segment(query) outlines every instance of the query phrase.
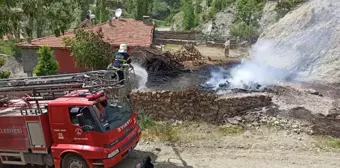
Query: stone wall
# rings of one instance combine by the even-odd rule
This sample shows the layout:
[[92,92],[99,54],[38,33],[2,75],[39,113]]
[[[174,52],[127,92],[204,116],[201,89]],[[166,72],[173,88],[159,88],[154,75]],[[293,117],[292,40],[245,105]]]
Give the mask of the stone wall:
[[218,97],[216,94],[199,92],[198,90],[189,90],[185,91],[178,91],[174,92],[170,91],[154,92],[134,92],[131,96],[134,110],[138,113],[147,115],[156,120],[168,120],[172,119],[177,120],[202,120],[210,123],[219,124],[225,123],[226,119],[231,117],[243,115],[249,110],[263,107],[271,105],[271,98],[267,95],[259,93],[245,94],[230,94],[223,97]]
[[36,53],[38,48],[22,48],[21,51],[21,56],[23,64],[23,67],[24,73],[27,73],[27,76],[31,76],[33,75],[33,71],[36,65],[38,58],[38,54]]
[[196,35],[200,33],[199,32],[191,31],[185,31],[181,32],[173,31],[156,31],[155,33],[157,36],[157,38],[162,39],[173,39],[190,40],[196,40]]
[[189,40],[173,39],[160,39],[156,38],[155,40],[154,38],[153,44],[156,45],[161,45],[172,44],[179,45],[192,44],[196,44],[196,41],[194,40]]
[[224,43],[207,43],[206,45],[209,47],[220,48],[224,49],[225,47]]

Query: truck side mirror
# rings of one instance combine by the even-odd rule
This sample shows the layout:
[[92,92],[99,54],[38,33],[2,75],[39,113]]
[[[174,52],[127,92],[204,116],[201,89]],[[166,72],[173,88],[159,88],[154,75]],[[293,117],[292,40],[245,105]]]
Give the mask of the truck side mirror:
[[92,128],[92,127],[88,125],[86,125],[82,127],[83,132],[87,132],[93,129]]

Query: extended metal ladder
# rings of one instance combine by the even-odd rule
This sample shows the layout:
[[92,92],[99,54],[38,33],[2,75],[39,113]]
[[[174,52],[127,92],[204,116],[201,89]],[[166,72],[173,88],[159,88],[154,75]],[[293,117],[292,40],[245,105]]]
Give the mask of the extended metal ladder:
[[[0,80],[0,107],[2,102],[6,101],[6,97],[22,95],[26,95],[34,97],[41,96],[45,97],[49,97],[52,99],[62,96],[71,91],[78,90],[87,89],[91,91],[104,90],[108,97],[109,98],[115,98],[119,97],[126,96],[131,93],[132,88],[132,84],[135,79],[135,73],[133,68],[134,67],[128,64],[123,65],[124,77],[124,81],[119,81],[117,72],[114,70],[106,70],[92,71],[81,73],[73,73],[69,74],[55,75],[35,77],[4,79]],[[123,84],[119,83],[123,82]]]

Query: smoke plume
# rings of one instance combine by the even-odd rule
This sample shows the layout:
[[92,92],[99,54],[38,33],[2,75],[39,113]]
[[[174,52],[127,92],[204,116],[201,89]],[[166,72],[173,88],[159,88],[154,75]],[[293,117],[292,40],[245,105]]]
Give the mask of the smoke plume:
[[[211,72],[211,78],[207,82],[208,85],[212,86],[216,89],[222,84],[228,82],[230,89],[249,89],[254,90],[263,88],[270,85],[273,85],[279,82],[295,80],[302,77],[298,75],[301,70],[301,63],[303,62],[299,56],[299,53],[293,50],[290,46],[280,45],[274,43],[270,41],[259,41],[253,45],[251,50],[249,52],[249,58],[243,59],[239,65],[228,70],[222,68],[217,71]],[[254,88],[260,84],[261,88]]]

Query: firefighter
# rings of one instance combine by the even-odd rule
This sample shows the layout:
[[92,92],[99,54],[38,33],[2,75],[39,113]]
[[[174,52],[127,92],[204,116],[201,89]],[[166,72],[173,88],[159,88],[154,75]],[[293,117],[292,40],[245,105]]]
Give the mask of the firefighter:
[[[122,65],[125,64],[130,64],[131,62],[130,56],[127,52],[127,50],[128,46],[125,44],[121,44],[119,49],[117,53],[115,55],[114,60],[111,66],[112,69],[116,70],[117,74],[118,74],[118,78],[120,82],[120,84],[124,84],[124,73]],[[115,75],[113,78],[116,77]]]

